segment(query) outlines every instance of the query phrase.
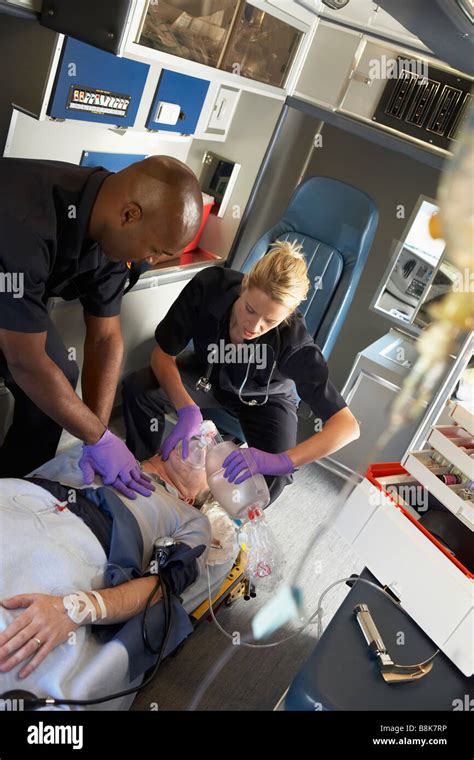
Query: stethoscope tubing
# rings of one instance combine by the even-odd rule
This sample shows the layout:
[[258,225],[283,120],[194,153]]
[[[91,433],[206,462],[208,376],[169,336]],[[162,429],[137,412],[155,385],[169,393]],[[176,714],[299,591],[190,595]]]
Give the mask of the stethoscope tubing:
[[[240,402],[248,406],[264,406],[268,401],[269,395],[269,389],[272,378],[276,368],[281,350],[281,340],[279,327],[276,328],[277,344],[277,348],[276,352],[270,345],[275,356],[265,392],[265,399],[259,402],[255,399],[248,400],[243,398],[243,391],[248,378],[252,361],[248,362],[245,377],[237,393]],[[199,379],[196,384],[196,390],[202,390],[207,393],[211,390],[212,386],[210,379],[213,366],[211,362],[208,363],[206,374]],[[219,326],[217,339],[217,343],[219,343],[224,324],[224,319]]]

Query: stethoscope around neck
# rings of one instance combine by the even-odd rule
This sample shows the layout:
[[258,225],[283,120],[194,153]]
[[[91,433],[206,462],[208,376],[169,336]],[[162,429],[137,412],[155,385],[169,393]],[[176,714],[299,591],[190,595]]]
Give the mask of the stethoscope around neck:
[[[262,406],[267,403],[269,396],[269,388],[275,369],[276,369],[281,347],[281,340],[278,326],[276,329],[277,343],[277,349],[274,353],[274,359],[268,380],[264,400],[259,402],[256,398],[248,400],[243,398],[242,394],[249,375],[251,364],[251,360],[247,365],[245,376],[238,391],[238,397],[240,402],[248,406]],[[206,393],[210,392],[212,385],[210,378],[213,368],[213,363],[208,362],[207,369],[205,375],[201,376],[196,383],[195,387],[197,391],[202,391]],[[221,323],[218,333],[217,343],[219,343],[223,327],[223,323]]]

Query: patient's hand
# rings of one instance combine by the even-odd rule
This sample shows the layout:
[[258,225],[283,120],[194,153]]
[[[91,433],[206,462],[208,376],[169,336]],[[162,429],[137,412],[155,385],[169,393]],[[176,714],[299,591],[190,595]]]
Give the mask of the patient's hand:
[[70,619],[63,605],[63,597],[34,593],[18,595],[2,601],[2,606],[7,609],[26,608],[15,619],[0,635],[0,673],[9,671],[22,662],[31,658],[30,662],[19,672],[19,677],[24,678],[31,674],[35,669],[55,647],[65,641],[71,632],[76,630],[79,626]]

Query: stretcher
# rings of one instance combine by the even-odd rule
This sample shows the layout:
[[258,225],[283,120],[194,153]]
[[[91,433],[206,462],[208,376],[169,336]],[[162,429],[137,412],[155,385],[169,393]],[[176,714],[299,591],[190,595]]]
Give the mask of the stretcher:
[[190,615],[191,621],[194,627],[205,618],[211,607],[214,612],[218,610],[222,604],[229,606],[233,604],[237,599],[249,593],[249,585],[244,575],[245,567],[245,555],[241,550],[234,564],[216,593],[211,598],[211,605],[207,597]]
[[[24,567],[20,577],[17,571],[19,558],[14,551],[3,552],[2,593],[4,597],[27,592],[62,594],[72,590],[72,583],[82,588],[101,587],[103,580],[97,576],[107,565],[106,556],[101,545],[80,518],[68,510],[56,511],[56,497],[30,481],[2,480],[0,503],[2,507],[2,525],[8,535],[22,535],[22,547],[29,559],[28,568]],[[38,696],[52,695],[58,699],[93,699],[138,685],[142,680],[140,638],[126,641],[118,637],[105,643],[96,635],[80,628],[74,648],[65,643],[49,654],[43,664],[27,678],[22,686]],[[242,566],[236,559],[237,546],[234,553],[222,564],[209,565],[209,575],[202,565],[198,579],[181,593],[182,599],[180,625],[185,641],[208,608],[208,586],[210,581],[213,608],[217,609],[241,584]],[[170,495],[163,494],[169,508],[157,512],[143,496],[129,505],[130,513],[144,529],[143,540],[150,542],[155,535],[175,535],[178,540],[197,545],[202,543],[206,531],[200,519],[196,521],[192,514],[198,512],[175,502]],[[76,486],[81,477],[77,467],[77,452],[69,451],[42,466],[39,476]],[[87,709],[129,709],[134,695],[122,699],[87,707]],[[3,692],[18,687],[17,674],[14,670],[0,677]],[[0,619],[0,631],[10,624],[12,614],[5,610]],[[74,551],[67,538],[74,535]],[[54,555],[55,563],[48,561]],[[13,540],[6,545],[15,546]]]

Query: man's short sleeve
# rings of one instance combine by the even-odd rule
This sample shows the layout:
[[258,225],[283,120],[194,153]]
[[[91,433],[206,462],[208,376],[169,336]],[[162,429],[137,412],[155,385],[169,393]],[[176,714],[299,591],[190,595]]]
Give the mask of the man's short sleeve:
[[176,356],[186,347],[193,336],[193,330],[197,323],[203,298],[203,288],[199,272],[185,287],[172,305],[164,318],[158,325],[155,331],[155,338],[159,346],[165,353]]
[[89,314],[96,317],[112,317],[120,314],[122,298],[128,275],[128,269],[124,263],[107,261],[94,271],[84,273],[77,278],[79,286],[85,294],[79,298],[85,311]]
[[48,314],[45,293],[49,270],[49,253],[45,243],[24,226],[12,219],[7,221],[0,217],[0,328],[17,332],[38,333],[47,331]]
[[325,360],[320,350],[315,343],[311,342],[304,345],[292,352],[280,368],[285,375],[294,381],[300,398],[308,404],[312,410],[316,419],[320,419],[324,423],[337,412],[346,407],[346,403],[329,378],[329,371]]

